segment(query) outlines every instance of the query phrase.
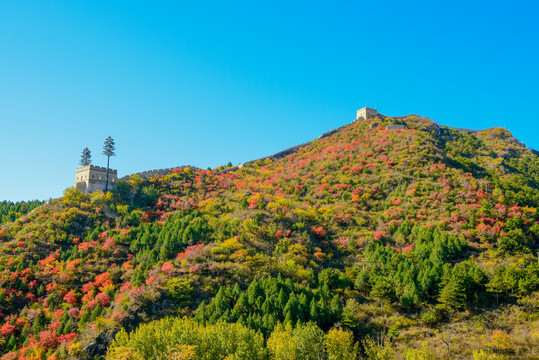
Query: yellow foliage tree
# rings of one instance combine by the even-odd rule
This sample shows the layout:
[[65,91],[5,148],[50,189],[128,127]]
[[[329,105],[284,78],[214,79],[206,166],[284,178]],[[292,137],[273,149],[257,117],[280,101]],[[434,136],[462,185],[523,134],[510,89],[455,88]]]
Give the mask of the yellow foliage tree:
[[357,358],[358,345],[354,343],[353,336],[351,332],[340,329],[331,329],[325,336],[324,343],[325,341],[325,348],[328,360],[353,360]]
[[404,356],[405,360],[430,360],[437,359],[435,355],[431,352],[427,344],[423,343],[421,348],[420,349],[412,348],[407,348],[404,352]]
[[293,335],[293,331],[292,327],[289,322],[284,326],[279,323],[275,328],[273,332],[267,342],[267,345],[272,359],[277,360],[296,360],[297,358],[295,348],[296,350],[296,340]]

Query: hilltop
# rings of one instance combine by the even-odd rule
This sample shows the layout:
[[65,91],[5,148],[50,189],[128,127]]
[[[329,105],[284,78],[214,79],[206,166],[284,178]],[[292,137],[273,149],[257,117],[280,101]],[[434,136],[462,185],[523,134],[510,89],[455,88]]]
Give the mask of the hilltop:
[[[120,180],[114,192],[85,194],[74,189],[0,230],[0,294],[2,359],[78,359],[203,358],[286,359],[328,358],[353,359],[359,352],[369,359],[417,358],[490,359],[537,359],[539,355],[539,267],[536,253],[539,246],[539,157],[502,127],[473,132],[445,127],[418,116],[394,118],[380,116],[364,121],[357,121],[330,132],[313,141],[237,167],[206,170],[187,167]],[[386,130],[390,125],[401,125],[405,129]]]

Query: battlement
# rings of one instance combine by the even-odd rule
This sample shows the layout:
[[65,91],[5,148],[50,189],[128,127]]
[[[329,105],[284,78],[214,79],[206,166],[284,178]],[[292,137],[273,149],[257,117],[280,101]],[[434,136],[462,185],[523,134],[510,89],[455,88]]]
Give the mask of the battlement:
[[149,170],[128,175],[124,176],[118,180],[124,181],[128,181],[131,176],[138,176],[142,179],[147,179],[151,177],[165,176],[173,172],[174,170],[179,169],[183,171],[185,168],[189,168],[193,171],[195,171],[199,170],[199,168],[189,165],[184,165],[180,166],[161,169]]
[[367,120],[372,118],[378,115],[378,113],[376,109],[368,108],[369,107],[364,107],[364,108],[357,110],[357,115],[356,120]]
[[[87,168],[90,168],[90,170],[94,171],[105,171],[106,173],[106,167],[97,166],[93,165],[88,165],[83,167],[77,168],[77,172]],[[117,170],[115,169],[109,169],[109,176],[113,173],[117,174]]]
[[386,130],[406,130],[406,126],[404,125],[398,124],[394,124],[396,125],[390,125],[386,126]]
[[[81,167],[76,170],[75,182],[74,187],[83,192],[90,193],[99,190],[105,191],[107,180],[107,169],[103,167],[91,165],[86,165],[88,166]],[[113,169],[109,169],[108,178],[108,188],[111,189],[115,187],[117,182],[117,170]]]

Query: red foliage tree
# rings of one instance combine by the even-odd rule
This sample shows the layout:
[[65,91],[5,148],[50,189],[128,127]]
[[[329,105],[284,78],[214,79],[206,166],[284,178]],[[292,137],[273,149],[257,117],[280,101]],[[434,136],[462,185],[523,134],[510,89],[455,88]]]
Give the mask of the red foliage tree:
[[86,294],[87,293],[91,291],[94,287],[94,283],[93,282],[89,282],[85,284],[83,284],[82,289],[82,293]]
[[168,262],[164,262],[161,268],[161,271],[166,274],[169,275],[173,272],[174,268],[174,265],[170,262],[166,261]]
[[94,285],[97,287],[106,287],[110,285],[112,285],[112,281],[110,279],[111,276],[110,273],[106,272],[96,276],[94,280]]
[[77,301],[75,294],[76,293],[72,290],[65,295],[63,299],[68,303],[71,304],[75,304]]
[[106,294],[102,292],[103,293],[99,293],[96,297],[99,301],[102,306],[107,306],[110,301],[110,297]]
[[7,336],[11,335],[15,331],[15,327],[14,325],[10,325],[9,322],[6,322],[0,329],[0,334],[3,336]]
[[378,241],[382,239],[385,235],[386,234],[382,231],[375,231],[373,234],[374,239]]
[[312,229],[311,229],[314,236],[318,238],[325,238],[327,234],[326,230],[321,226],[317,226],[319,227],[312,227]]
[[47,349],[51,348],[55,348],[57,345],[57,338],[54,331],[48,330],[46,330],[39,333],[39,347]]
[[67,313],[71,318],[73,318],[77,319],[79,317],[80,313],[79,309],[77,308],[70,308]]
[[70,334],[62,335],[56,341],[60,344],[64,342],[70,342],[77,338],[79,336],[75,333],[68,333]]

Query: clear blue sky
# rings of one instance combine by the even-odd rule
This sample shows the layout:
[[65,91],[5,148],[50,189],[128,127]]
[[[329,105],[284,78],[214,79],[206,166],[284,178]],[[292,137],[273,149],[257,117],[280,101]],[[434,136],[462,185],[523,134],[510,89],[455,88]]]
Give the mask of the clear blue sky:
[[94,165],[106,165],[106,159],[101,153],[103,141],[110,135],[116,140],[118,156],[110,162],[120,176],[139,171],[189,164],[204,168],[254,159],[312,139],[329,130],[354,120],[356,110],[367,103],[387,115],[421,114],[446,125],[472,128],[507,127],[520,141],[538,149],[539,61],[539,4],[536,0],[490,1],[369,1],[307,1],[229,2],[177,1],[1,1],[0,9],[0,200],[46,199],[59,196],[72,184],[82,149],[87,146],[92,150]]

